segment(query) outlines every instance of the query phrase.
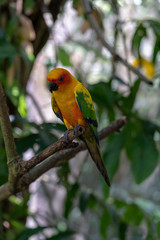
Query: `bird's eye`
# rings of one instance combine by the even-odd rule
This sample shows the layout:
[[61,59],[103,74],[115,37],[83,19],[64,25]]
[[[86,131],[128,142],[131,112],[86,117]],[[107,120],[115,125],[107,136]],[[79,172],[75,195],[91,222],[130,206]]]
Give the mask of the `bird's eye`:
[[58,82],[62,82],[64,80],[64,76],[61,76],[58,81]]

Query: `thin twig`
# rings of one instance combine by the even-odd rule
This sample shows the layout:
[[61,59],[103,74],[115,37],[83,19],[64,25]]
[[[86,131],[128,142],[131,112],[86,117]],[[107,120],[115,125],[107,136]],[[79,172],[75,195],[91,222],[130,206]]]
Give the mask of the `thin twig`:
[[133,72],[143,81],[150,85],[153,85],[153,83],[141,73],[138,69],[134,67],[130,64],[129,64],[127,60],[124,59],[114,51],[114,48],[108,43],[104,37],[103,33],[102,32],[97,23],[92,14],[92,11],[90,6],[88,0],[83,0],[84,8],[85,8],[86,14],[90,23],[92,27],[95,31],[98,37],[101,41],[104,47],[106,47],[108,50],[113,56],[116,60],[122,63],[129,69]]

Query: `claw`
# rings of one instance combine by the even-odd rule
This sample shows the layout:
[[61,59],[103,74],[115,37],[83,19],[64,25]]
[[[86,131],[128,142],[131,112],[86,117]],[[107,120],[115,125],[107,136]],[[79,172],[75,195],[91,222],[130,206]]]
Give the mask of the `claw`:
[[69,129],[66,131],[65,131],[64,135],[64,139],[67,144],[69,143],[69,137],[68,136],[69,132],[74,131],[74,135],[77,137],[79,137],[79,135],[85,131],[85,127],[84,127],[80,125],[75,125],[74,129]]
[[84,132],[85,131],[85,127],[82,126],[77,124],[78,125],[75,125],[74,129],[74,133],[77,137],[79,132]]

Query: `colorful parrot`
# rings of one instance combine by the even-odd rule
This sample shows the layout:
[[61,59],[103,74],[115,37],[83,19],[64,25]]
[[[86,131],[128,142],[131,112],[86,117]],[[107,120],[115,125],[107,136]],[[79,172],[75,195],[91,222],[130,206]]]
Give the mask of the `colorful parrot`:
[[47,80],[49,81],[49,88],[52,94],[52,101],[51,99],[52,108],[57,117],[63,121],[66,126],[68,130],[75,129],[78,124],[84,127],[85,131],[81,138],[85,143],[89,151],[91,156],[97,167],[103,176],[109,187],[110,185],[109,177],[106,170],[104,164],[100,150],[98,137],[97,130],[97,126],[98,126],[95,112],[91,96],[89,92],[83,84],[79,82],[76,78],[71,75],[70,72],[62,68],[56,68],[49,72],[47,76]]

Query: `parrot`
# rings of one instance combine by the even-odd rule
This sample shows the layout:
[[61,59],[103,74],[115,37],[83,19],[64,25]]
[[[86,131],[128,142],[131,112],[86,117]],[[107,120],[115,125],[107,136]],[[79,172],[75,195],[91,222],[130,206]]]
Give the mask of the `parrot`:
[[81,126],[85,128],[84,132],[79,138],[84,141],[89,152],[92,158],[103,177],[108,186],[110,186],[110,181],[104,163],[100,150],[99,141],[97,130],[98,125],[95,111],[92,99],[90,94],[86,87],[79,81],[67,70],[63,68],[55,68],[48,73],[47,78],[50,92],[52,93],[51,101],[52,109],[56,116],[61,119],[61,120],[65,125],[68,130],[66,131],[74,130],[77,126]]

